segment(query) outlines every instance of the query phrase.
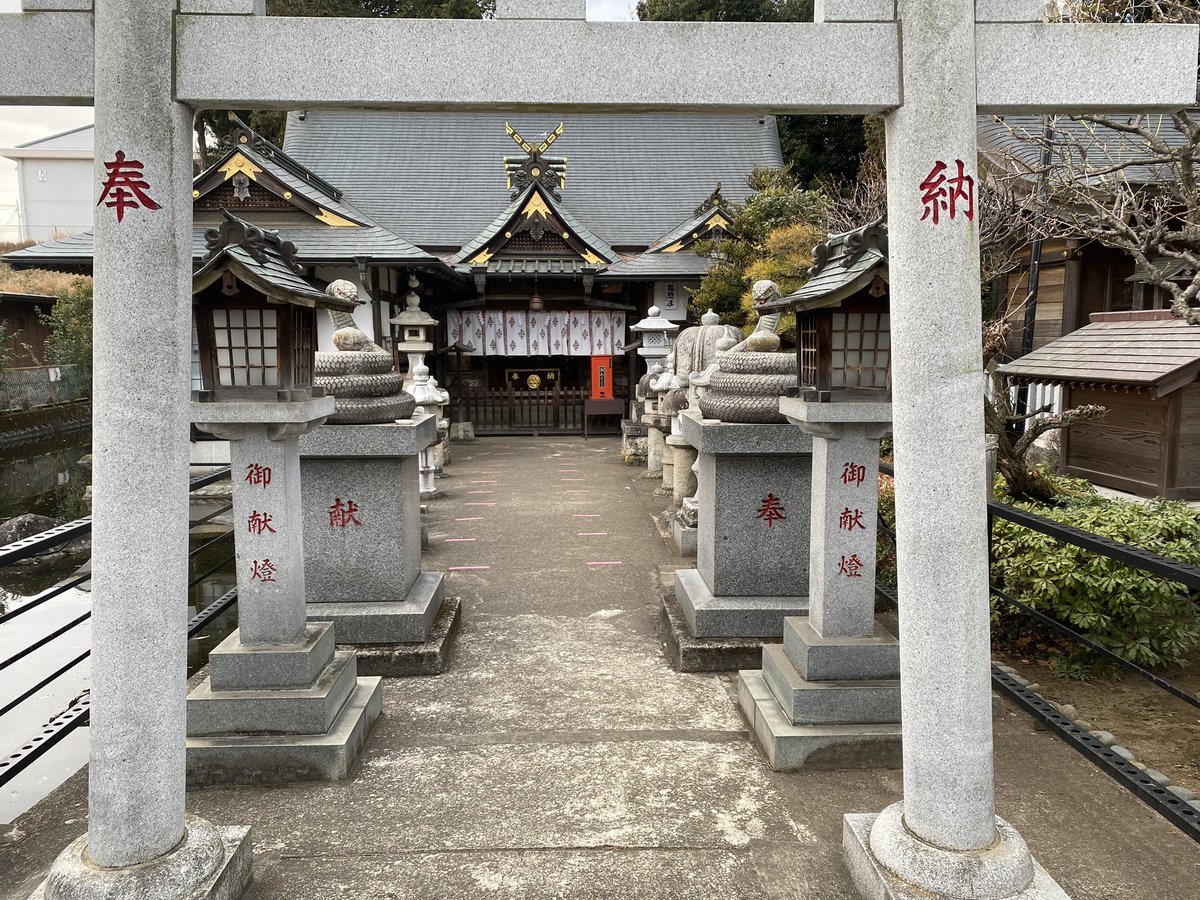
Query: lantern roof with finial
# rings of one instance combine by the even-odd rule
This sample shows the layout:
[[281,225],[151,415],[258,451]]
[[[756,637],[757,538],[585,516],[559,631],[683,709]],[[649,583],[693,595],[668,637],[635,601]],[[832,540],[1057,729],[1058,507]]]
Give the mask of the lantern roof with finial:
[[647,312],[647,316],[635,324],[630,326],[630,330],[637,332],[660,332],[673,333],[679,329],[679,325],[666,319],[661,316],[661,310],[656,306],[651,306]]
[[[406,307],[401,313],[389,320],[391,324],[407,327],[431,327],[437,325],[437,320],[420,308],[420,299],[415,290],[410,290],[405,299]],[[417,285],[413,284],[414,279],[410,279],[410,287],[414,289]]]
[[789,295],[769,300],[755,307],[759,312],[792,307],[799,312],[839,305],[845,300],[872,284],[878,278],[885,283],[889,280],[887,230],[886,223],[881,219],[854,230],[832,235],[814,249],[812,266],[809,270],[809,280],[796,291]]
[[193,277],[193,293],[198,293],[211,285],[228,272],[272,303],[350,312],[358,305],[355,301],[323,291],[304,277],[304,268],[296,262],[297,248],[289,241],[283,240],[278,232],[260,228],[223,210],[223,220],[219,226],[206,230],[205,235],[208,252]]

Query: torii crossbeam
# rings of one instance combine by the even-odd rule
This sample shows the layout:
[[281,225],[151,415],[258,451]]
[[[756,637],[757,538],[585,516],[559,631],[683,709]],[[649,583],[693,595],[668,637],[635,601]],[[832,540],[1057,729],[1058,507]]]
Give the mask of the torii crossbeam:
[[1044,24],[1043,0],[816,0],[817,24],[582,22],[584,0],[509,0],[502,22],[264,18],[264,0],[94,0],[48,0],[24,0],[25,14],[0,16],[0,102],[95,104],[98,196],[96,222],[92,757],[89,832],[58,858],[44,897],[100,897],[105,886],[124,880],[138,897],[232,896],[247,853],[237,834],[184,818],[186,503],[190,335],[192,115],[196,109],[348,105],[416,109],[510,108],[712,110],[818,113],[885,112],[887,134],[899,588],[905,636],[901,646],[905,800],[876,817],[847,817],[846,846],[851,872],[865,897],[1064,897],[1062,890],[1035,864],[1015,831],[995,818],[992,776],[978,245],[974,203],[977,113],[1175,110],[1196,101],[1197,29],[1188,27]]

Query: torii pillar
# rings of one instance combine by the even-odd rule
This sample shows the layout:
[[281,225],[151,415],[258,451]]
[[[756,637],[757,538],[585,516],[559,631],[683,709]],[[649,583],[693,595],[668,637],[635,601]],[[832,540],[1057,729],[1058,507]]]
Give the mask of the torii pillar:
[[[88,832],[63,850],[34,896],[48,900],[130,897],[148,900],[239,896],[250,878],[251,857],[248,827],[218,827],[185,812],[186,642],[189,520],[188,491],[192,252],[192,109],[174,101],[174,16],[179,0],[95,0],[95,239],[93,484],[94,488],[91,731]],[[88,3],[77,0],[25,0],[26,9],[59,10],[59,16],[87,15]],[[222,5],[254,12],[253,0]]]
[[[885,118],[892,315],[892,357],[899,611],[903,636],[900,649],[904,797],[877,816],[846,815],[843,848],[857,888],[869,900],[921,898],[1064,898],[1068,896],[1034,860],[1018,832],[995,814],[990,686],[989,583],[981,342],[977,148],[977,22],[1042,22],[1047,10],[1044,0],[897,0],[896,10],[902,31],[900,69],[903,104]],[[817,0],[826,16],[834,8],[892,7],[892,2]],[[1070,73],[1072,57],[1090,49],[1059,43],[1054,66]],[[1031,96],[1009,99],[1016,106],[1042,102],[1036,80],[1024,86]]]

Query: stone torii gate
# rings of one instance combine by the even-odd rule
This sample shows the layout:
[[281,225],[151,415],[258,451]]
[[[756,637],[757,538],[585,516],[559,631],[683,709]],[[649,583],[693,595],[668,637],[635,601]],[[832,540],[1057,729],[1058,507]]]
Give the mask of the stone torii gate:
[[94,0],[46,0],[24,0],[25,13],[0,16],[0,102],[96,105],[94,529],[92,742],[89,833],[62,853],[40,895],[52,898],[237,896],[249,872],[247,829],[218,828],[184,816],[186,536],[190,335],[192,118],[196,109],[340,106],[417,109],[523,108],[770,111],[784,113],[886,113],[900,605],[906,636],[902,645],[904,800],[877,817],[847,816],[846,855],[860,892],[871,898],[941,895],[976,898],[1064,896],[994,811],[990,703],[978,248],[974,201],[977,113],[1177,109],[1195,101],[1197,32],[1192,27],[1043,24],[1043,0],[817,0],[814,24],[684,23],[587,23],[582,0],[500,0],[507,21],[457,21],[266,18],[263,0]]

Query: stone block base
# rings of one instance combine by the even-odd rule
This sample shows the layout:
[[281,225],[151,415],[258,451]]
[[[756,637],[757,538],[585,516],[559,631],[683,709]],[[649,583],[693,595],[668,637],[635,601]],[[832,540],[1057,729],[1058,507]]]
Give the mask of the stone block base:
[[668,595],[663,598],[660,610],[660,621],[666,653],[675,669],[684,672],[712,672],[735,671],[756,666],[761,657],[763,643],[762,639],[746,638],[719,638],[709,639],[693,637],[689,631],[678,603],[673,596]]
[[399,601],[382,603],[374,602],[365,603],[339,602],[306,604],[306,616],[309,621],[333,621],[337,642],[341,645],[367,645],[404,643],[417,644],[427,641],[444,596],[444,574],[439,572],[422,572],[405,598]]
[[326,623],[308,623],[306,627],[305,642],[299,647],[286,647],[242,645],[240,629],[236,629],[209,654],[209,667],[211,687],[214,691],[279,690],[307,688],[315,683],[334,656],[334,635],[332,627]]
[[798,673],[807,681],[825,681],[847,679],[899,679],[899,641],[876,621],[872,637],[857,638],[845,637],[826,638],[819,635],[807,617],[786,620],[784,627],[784,651]]
[[[877,816],[873,814],[853,814],[844,816],[843,841],[843,854],[853,882],[863,900],[948,900],[952,895],[935,893],[908,884],[880,864],[870,850],[870,833]],[[1069,900],[1069,896],[1034,859],[1033,863],[1034,873],[1033,882],[1025,889],[1005,900]],[[968,886],[964,883],[962,892],[956,892],[954,896],[968,896]]]
[[358,684],[354,652],[337,652],[312,685],[303,688],[214,690],[210,678],[204,680],[189,694],[187,704],[187,728],[189,736],[205,736],[230,733],[321,734],[330,729]]
[[762,675],[787,720],[794,725],[867,724],[898,723],[900,719],[900,680],[858,680],[808,681],[800,675],[785,654],[783,646],[775,644],[764,647],[762,661]]
[[449,425],[449,440],[456,442],[471,442],[475,440],[475,434],[472,422],[456,422]]
[[793,725],[786,717],[759,670],[739,671],[738,682],[739,705],[773,770],[782,771],[804,768],[840,769],[851,768],[901,768],[901,730],[899,724],[857,724]]
[[683,557],[695,557],[697,553],[697,537],[698,529],[694,527],[684,527],[677,518],[672,521],[672,540],[677,554]]
[[[186,871],[188,865],[185,860],[174,858],[188,854],[191,848],[187,839],[161,859],[127,869],[107,870],[97,869],[83,859],[87,836],[83,835],[68,847],[53,866],[59,897],[69,888],[67,895],[78,900],[107,900],[112,897],[149,898],[169,898],[185,896],[190,900],[238,900],[251,882],[253,858],[249,826],[215,826],[204,823],[204,827],[215,831],[223,850],[223,855],[215,870],[198,886],[180,884],[178,880],[180,870]],[[46,881],[30,895],[29,900],[46,900]],[[194,826],[195,818],[188,816],[189,828]]]
[[194,786],[228,783],[272,783],[311,780],[339,780],[347,777],[382,707],[381,679],[377,677],[359,677],[352,693],[332,727],[324,734],[242,734],[187,737],[187,785]]
[[446,668],[454,639],[461,623],[461,600],[456,597],[450,597],[443,602],[426,641],[414,644],[372,644],[355,646],[359,670],[362,674],[389,678],[413,676],[429,676],[438,675]]
[[699,638],[766,638],[778,641],[782,639],[785,617],[807,615],[809,602],[807,597],[722,597],[714,596],[697,569],[681,569],[676,571],[675,593],[691,636]]

